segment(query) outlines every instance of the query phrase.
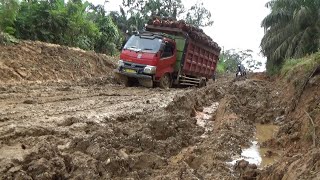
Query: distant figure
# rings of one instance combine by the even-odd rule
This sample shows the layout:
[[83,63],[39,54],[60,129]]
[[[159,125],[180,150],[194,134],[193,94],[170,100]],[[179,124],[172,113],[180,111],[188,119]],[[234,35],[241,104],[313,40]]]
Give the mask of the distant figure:
[[237,65],[237,69],[236,76],[237,78],[240,72],[240,76],[246,76],[246,74],[245,67],[241,64],[240,63]]

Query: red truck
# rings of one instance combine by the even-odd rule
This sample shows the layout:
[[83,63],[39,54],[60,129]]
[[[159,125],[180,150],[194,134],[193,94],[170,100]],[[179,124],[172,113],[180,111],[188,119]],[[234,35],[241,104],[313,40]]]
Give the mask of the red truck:
[[190,34],[180,28],[164,27],[162,26],[148,25],[145,32],[139,33],[131,36],[125,45],[121,53],[118,67],[115,71],[124,81],[126,86],[131,86],[136,82],[137,82],[146,87],[151,87],[158,86],[162,88],[169,88],[173,85],[184,86],[194,86],[203,87],[209,79],[214,77],[216,66],[218,61],[221,48],[216,43],[212,41],[215,46],[209,46],[208,43],[204,43],[196,41],[189,36]]

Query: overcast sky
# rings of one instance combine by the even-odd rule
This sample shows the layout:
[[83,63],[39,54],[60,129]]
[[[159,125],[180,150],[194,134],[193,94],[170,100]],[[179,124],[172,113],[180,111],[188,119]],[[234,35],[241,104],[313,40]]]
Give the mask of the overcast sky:
[[[216,41],[220,46],[226,50],[234,48],[235,49],[252,49],[255,53],[257,59],[264,60],[264,58],[257,55],[260,51],[260,42],[263,36],[264,32],[260,25],[263,18],[268,14],[269,10],[264,5],[270,0],[201,0],[204,2],[205,6],[212,14],[212,18],[214,22],[213,26],[204,28],[204,31]],[[119,10],[119,6],[122,2],[122,0],[109,0],[105,7],[107,11]],[[182,1],[186,8],[197,2],[196,0],[182,0]],[[105,0],[88,0],[95,4],[103,4]]]

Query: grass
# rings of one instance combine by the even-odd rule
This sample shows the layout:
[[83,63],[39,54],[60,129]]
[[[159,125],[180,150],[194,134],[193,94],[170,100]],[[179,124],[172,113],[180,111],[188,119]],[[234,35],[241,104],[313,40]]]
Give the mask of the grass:
[[281,70],[281,76],[286,78],[288,80],[297,79],[294,77],[301,73],[305,74],[306,75],[310,74],[316,67],[320,66],[320,52],[298,59],[287,59]]

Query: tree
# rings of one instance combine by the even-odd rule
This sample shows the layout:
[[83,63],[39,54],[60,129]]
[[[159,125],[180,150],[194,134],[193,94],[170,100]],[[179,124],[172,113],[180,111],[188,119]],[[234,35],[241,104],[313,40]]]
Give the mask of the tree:
[[213,22],[211,19],[211,12],[205,8],[203,2],[193,5],[190,9],[189,9],[186,17],[187,23],[192,24],[197,27],[201,27],[210,26],[214,23]]
[[122,38],[117,27],[113,21],[111,16],[107,15],[102,5],[94,6],[86,1],[78,0],[70,0],[66,3],[62,0],[23,0],[20,4],[20,8],[17,14],[16,20],[14,22],[14,26],[16,29],[15,36],[22,39],[38,40],[46,42],[78,47],[87,50],[94,50],[105,53],[114,54],[116,50],[116,47],[120,47]]
[[271,9],[270,14],[266,16],[262,22],[262,25],[265,29],[265,34],[261,42],[262,53],[267,57],[267,70],[271,73],[282,66],[285,59],[290,58],[296,58],[301,57],[307,54],[315,52],[319,49],[320,45],[320,0],[273,0],[266,4],[267,7]]
[[146,21],[150,16],[170,17],[174,19],[175,19],[184,12],[184,7],[181,1],[182,0],[123,0],[123,6],[129,8],[129,12],[136,11],[141,12],[141,13]]
[[15,22],[17,14],[19,8],[19,4],[17,0],[0,0],[0,30],[10,34],[14,34],[15,32],[14,22]]
[[66,16],[64,6],[60,1],[51,1],[53,2],[45,1],[39,1],[36,0],[32,1],[21,1],[20,7],[15,23],[16,31],[15,35],[19,38],[24,39],[37,40],[54,43],[62,43],[65,38],[60,34],[67,31],[67,21],[65,18]]
[[245,60],[247,67],[247,69],[250,71],[254,71],[260,69],[261,65],[262,67],[262,62],[257,60],[253,58],[249,58]]
[[75,46],[88,50],[94,49],[95,41],[100,38],[98,37],[101,35],[101,31],[100,33],[98,25],[91,21],[88,16],[88,12],[86,11],[90,6],[90,5],[86,0],[83,4],[81,0],[70,0],[66,5],[67,18],[68,26],[68,31],[64,33],[64,39],[66,39],[67,45],[71,46]]
[[211,26],[213,22],[211,19],[211,15],[210,11],[205,8],[203,3],[198,3],[192,6],[188,11],[187,15],[184,17],[182,17],[184,12],[185,12],[185,8],[180,0],[123,0],[123,6],[130,9],[127,12],[134,13],[140,12],[143,21],[143,25],[147,23],[148,19],[153,16],[157,16],[163,18],[171,18],[176,20],[180,18],[181,19],[186,19],[188,23],[198,27]]
[[121,45],[122,37],[120,33],[118,28],[114,22],[111,15],[106,16],[106,10],[105,12],[104,6],[100,5],[97,6],[91,5],[90,9],[94,11],[90,14],[90,20],[91,18],[93,22],[95,22],[98,27],[101,34],[99,38],[97,39],[95,44],[95,48],[94,48],[96,52],[105,53],[111,54],[111,55],[115,54],[115,53],[117,49],[117,45],[119,47]]
[[251,71],[253,71],[259,69],[262,65],[263,64],[259,61],[253,58],[253,51],[249,49],[245,50],[241,50],[229,49],[231,50],[227,50],[220,55],[222,63],[226,69],[227,70],[230,72],[236,72],[238,64],[241,64],[246,65],[247,69]]
[[113,19],[113,20],[117,25],[119,28],[123,33],[132,34],[133,31],[135,31],[143,29],[145,25],[145,21],[143,16],[139,12],[129,11],[127,14],[124,10],[120,5],[120,12],[115,11],[110,13],[110,15]]

